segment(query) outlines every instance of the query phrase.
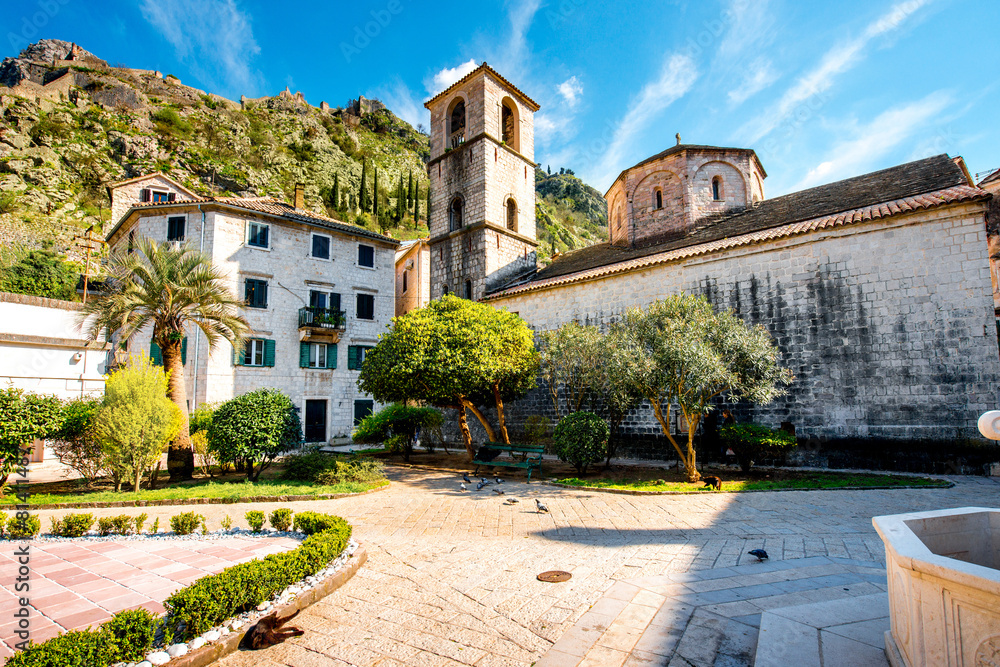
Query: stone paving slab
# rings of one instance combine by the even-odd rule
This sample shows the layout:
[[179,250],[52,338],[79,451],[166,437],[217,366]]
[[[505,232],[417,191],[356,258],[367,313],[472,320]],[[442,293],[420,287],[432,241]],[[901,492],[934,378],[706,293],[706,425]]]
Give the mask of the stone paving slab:
[[[165,611],[162,602],[173,592],[208,574],[216,573],[232,565],[292,549],[301,544],[297,539],[284,537],[233,537],[220,540],[205,539],[96,541],[82,540],[30,543],[30,560],[31,640],[37,643],[63,632],[98,625],[124,609],[144,608],[154,613]],[[14,644],[21,640],[13,633],[17,628],[12,616],[19,603],[14,587],[18,566],[13,553],[19,542],[1,542],[0,557],[0,660],[12,654]]]

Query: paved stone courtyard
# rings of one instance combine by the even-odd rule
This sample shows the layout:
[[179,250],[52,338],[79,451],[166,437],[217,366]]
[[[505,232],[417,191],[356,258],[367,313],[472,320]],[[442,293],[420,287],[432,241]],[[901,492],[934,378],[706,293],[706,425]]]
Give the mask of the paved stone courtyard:
[[[292,504],[295,510],[313,509],[338,514],[353,522],[356,537],[368,548],[369,561],[347,585],[300,614],[296,621],[307,634],[261,652],[233,654],[219,663],[225,667],[451,665],[529,665],[539,660],[620,581],[704,571],[754,565],[749,549],[764,547],[772,558],[759,572],[786,560],[816,557],[851,560],[883,568],[884,549],[871,524],[871,516],[950,507],[1000,505],[1000,483],[989,478],[956,478],[952,489],[790,492],[735,494],[704,493],[690,496],[634,496],[580,491],[508,479],[503,499],[486,490],[461,492],[458,475],[390,466],[391,487],[386,491],[353,498]],[[197,510],[207,516],[210,530],[228,513],[239,526],[249,505],[203,505]],[[552,569],[569,570],[573,579],[554,585],[537,581],[535,574]],[[162,523],[179,507],[142,508]],[[535,514],[533,500],[537,496],[550,508],[550,514]],[[122,509],[92,510],[98,515],[121,514]],[[267,511],[282,504],[259,504],[251,507]],[[503,504],[510,496],[522,499],[516,506]],[[51,511],[40,512],[45,526]],[[750,607],[739,615],[753,616]],[[879,593],[865,587],[859,593]]]

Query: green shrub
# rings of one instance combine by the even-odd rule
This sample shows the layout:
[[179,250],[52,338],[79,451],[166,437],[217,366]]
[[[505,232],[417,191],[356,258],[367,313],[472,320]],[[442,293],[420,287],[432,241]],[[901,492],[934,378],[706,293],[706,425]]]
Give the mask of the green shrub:
[[252,531],[256,533],[261,532],[265,519],[265,513],[258,510],[251,510],[245,513],[245,518]]
[[151,118],[156,122],[162,124],[165,128],[176,130],[182,133],[186,133],[190,131],[191,127],[190,123],[181,117],[174,108],[164,107],[155,112]]
[[106,632],[85,630],[67,632],[39,644],[33,644],[26,650],[17,652],[6,661],[5,667],[94,667],[112,664],[116,659],[116,648]]
[[158,516],[154,521],[151,527],[150,532],[151,534],[155,534],[159,532],[159,524],[160,520]]
[[[101,536],[106,536],[115,534],[122,535],[126,535],[133,531],[136,525],[136,519],[126,514],[108,517],[102,517],[98,519],[98,531]],[[145,521],[146,515],[141,515],[143,523]]]
[[6,537],[6,527],[8,523],[9,519],[8,515],[4,512],[0,512],[0,537]]
[[765,458],[772,458],[780,456],[789,449],[797,445],[794,434],[778,429],[773,429],[759,424],[747,423],[723,426],[719,430],[719,435],[723,445],[733,450],[740,468],[744,473],[749,472],[755,462]]
[[287,531],[291,525],[292,521],[292,510],[288,508],[277,508],[269,515],[269,521],[272,527],[278,531]]
[[[428,407],[416,407],[395,403],[384,408],[378,412],[367,416],[359,423],[352,435],[353,442],[367,444],[387,443],[401,446],[404,458],[408,462],[414,437],[418,428],[427,429],[442,425],[443,419],[442,413],[437,409]],[[393,443],[386,442],[395,437]]]
[[282,461],[284,468],[282,475],[283,479],[303,481],[314,481],[320,473],[335,468],[336,457],[319,451],[318,448],[313,447],[299,454],[295,454],[287,457]]
[[112,517],[102,517],[98,519],[98,533],[102,536],[107,536],[113,533],[114,529]]
[[354,482],[365,483],[378,481],[385,479],[383,462],[369,458],[358,458],[346,461],[335,460],[332,468],[316,476],[315,481],[322,485],[332,485],[344,482]]
[[328,530],[335,526],[340,519],[332,515],[324,514],[308,511],[295,513],[294,520],[294,529],[307,535],[311,535]]
[[31,250],[15,263],[0,272],[0,291],[73,301],[77,299],[76,288],[79,277],[79,269],[76,265],[66,261],[64,256],[46,248]]
[[601,461],[606,457],[609,428],[605,421],[593,413],[581,411],[570,414],[561,420],[555,429],[554,438],[557,454],[561,460],[571,463],[580,474],[585,474],[589,465]]
[[204,516],[192,511],[175,515],[170,518],[171,529],[178,535],[185,535],[190,534],[196,531],[198,527],[203,525],[205,520]]
[[63,518],[58,520],[54,517],[51,518],[52,532],[55,535],[65,537],[81,537],[93,526],[95,519],[93,515],[89,513],[81,513],[77,514],[67,514]]
[[344,551],[350,538],[351,526],[339,517],[310,513],[296,514],[296,525],[303,514],[324,518],[311,520],[311,526],[323,526],[323,530],[311,535],[295,550],[232,566],[217,574],[204,577],[170,596],[164,603],[167,610],[164,630],[168,641],[187,641],[234,616],[254,608],[291,584],[322,569]]
[[529,444],[536,445],[544,439],[548,435],[549,427],[549,421],[546,417],[539,415],[532,415],[527,418],[524,428],[525,436]]
[[224,530],[229,531],[232,526],[232,518],[227,514],[221,521],[221,526]]
[[136,534],[141,534],[145,523],[149,516],[145,513],[141,513],[133,518],[134,530]]
[[10,539],[24,539],[37,536],[40,532],[41,524],[39,517],[31,515],[16,516],[8,522],[6,530],[6,536]]
[[220,461],[226,463],[247,462],[247,480],[256,481],[262,471],[281,453],[297,448],[302,440],[301,422],[292,402],[287,396],[275,389],[259,389],[231,399],[216,409],[208,434],[209,445]]
[[152,645],[154,640],[158,623],[158,618],[145,609],[139,609],[122,611],[116,614],[101,627],[101,631],[107,634],[115,649],[116,656],[114,660],[128,662],[137,662],[142,661]]

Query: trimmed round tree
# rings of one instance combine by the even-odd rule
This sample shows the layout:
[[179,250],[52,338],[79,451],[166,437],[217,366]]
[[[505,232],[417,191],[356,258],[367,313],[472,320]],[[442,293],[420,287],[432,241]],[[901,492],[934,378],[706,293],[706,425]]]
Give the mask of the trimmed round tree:
[[[358,383],[359,388],[382,403],[417,401],[441,407],[456,408],[467,452],[471,458],[475,454],[466,418],[466,411],[472,412],[484,427],[490,440],[509,443],[504,413],[504,401],[516,399],[535,386],[538,367],[538,354],[534,347],[532,332],[519,316],[484,304],[447,295],[425,306],[394,319],[387,333],[382,335],[377,346],[366,354]],[[499,427],[495,429],[478,406],[485,403],[493,403],[497,408]]]
[[303,439],[300,419],[290,399],[278,390],[269,388],[252,391],[227,401],[216,409],[207,435],[210,449],[216,453],[219,460],[225,463],[245,462],[248,481],[256,481],[262,471],[268,467],[278,455],[299,446]]
[[603,460],[607,453],[609,430],[607,422],[591,412],[579,411],[568,415],[560,421],[555,430],[553,437],[560,460],[571,463],[580,474],[585,474],[589,465]]

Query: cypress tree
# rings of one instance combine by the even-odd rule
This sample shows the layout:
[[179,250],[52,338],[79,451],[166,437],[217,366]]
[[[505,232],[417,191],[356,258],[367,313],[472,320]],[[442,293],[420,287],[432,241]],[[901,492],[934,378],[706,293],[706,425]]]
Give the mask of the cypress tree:
[[367,191],[367,165],[365,160],[363,160],[363,165],[358,200],[362,211],[366,212],[370,210],[370,206]]
[[407,200],[407,195],[403,183],[402,175],[401,174],[397,190],[397,220],[402,221],[408,212],[409,207]]
[[332,205],[334,209],[340,208],[340,202],[339,179],[339,173],[336,173],[333,187],[332,196]]
[[412,168],[409,172],[409,178],[407,194],[407,209],[411,208],[415,200],[414,183]]
[[426,199],[425,215],[427,222],[429,228],[429,224],[430,226],[432,208],[431,207],[431,190],[430,185],[428,185]]
[[418,185],[414,194],[413,200],[414,216],[413,215],[414,223],[414,229],[416,229],[419,225],[420,206],[419,193],[419,185]]
[[371,211],[377,222],[379,213],[379,196],[378,175],[378,171],[377,167],[374,167],[374,185],[372,209]]

